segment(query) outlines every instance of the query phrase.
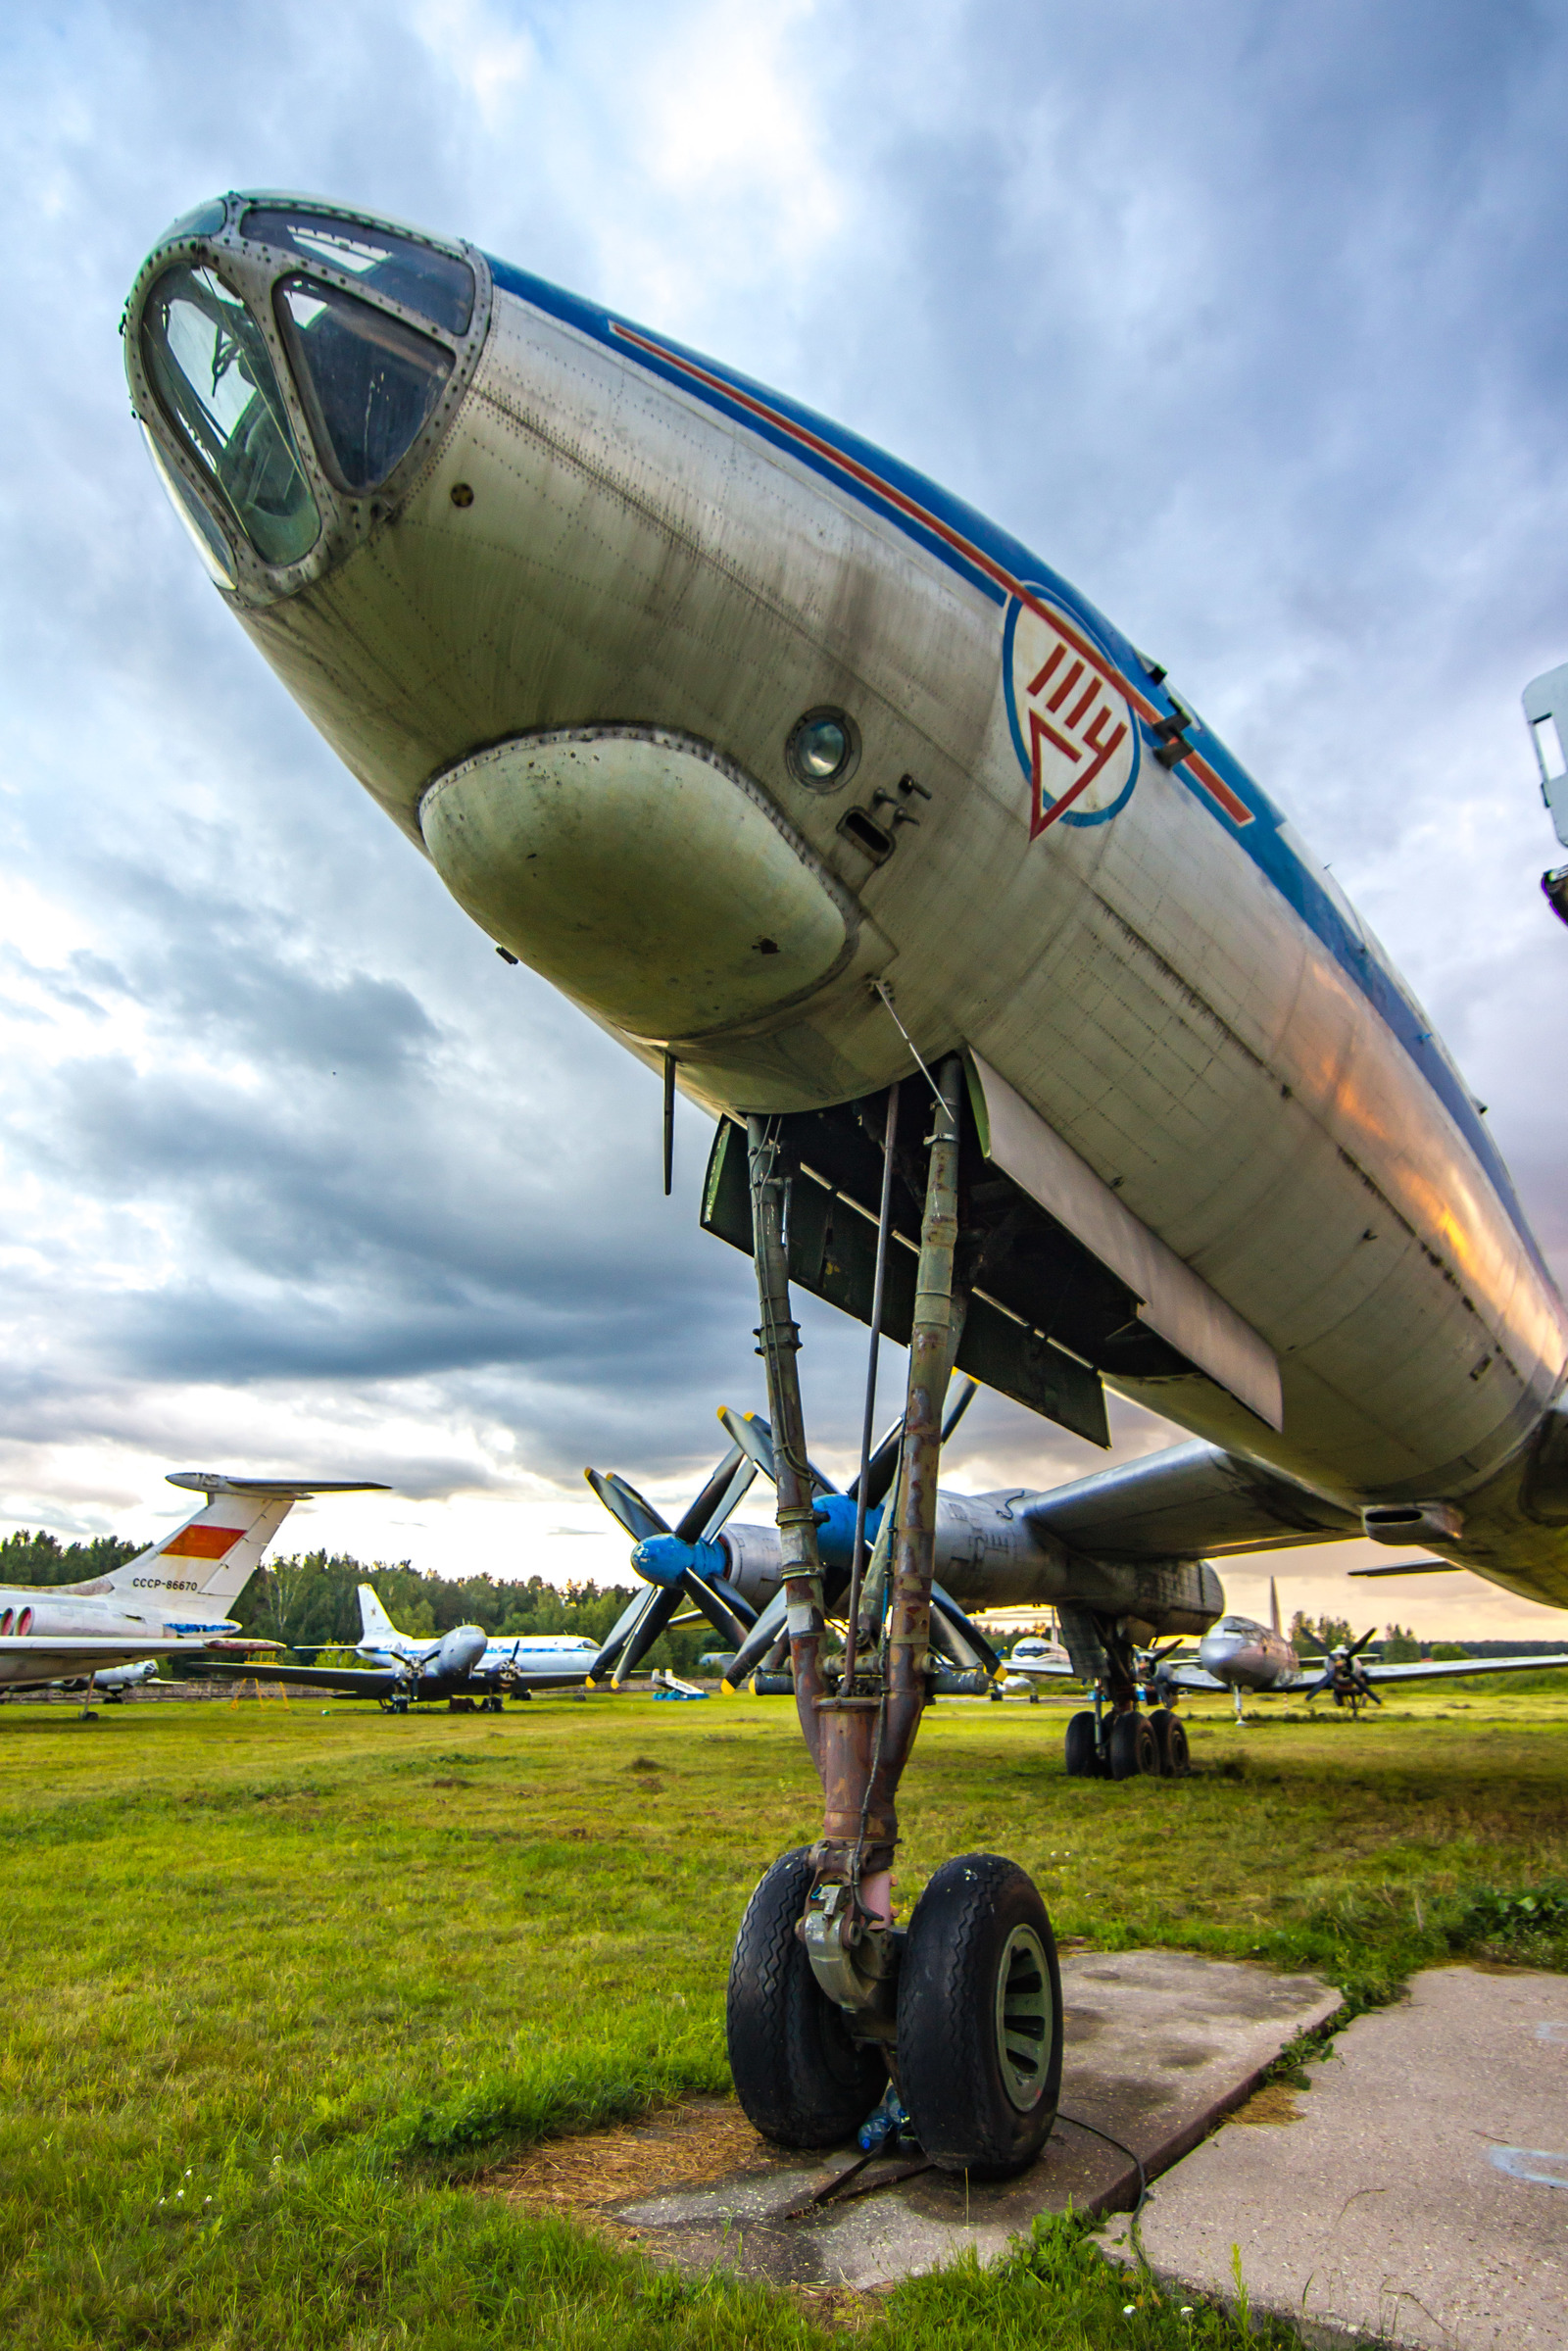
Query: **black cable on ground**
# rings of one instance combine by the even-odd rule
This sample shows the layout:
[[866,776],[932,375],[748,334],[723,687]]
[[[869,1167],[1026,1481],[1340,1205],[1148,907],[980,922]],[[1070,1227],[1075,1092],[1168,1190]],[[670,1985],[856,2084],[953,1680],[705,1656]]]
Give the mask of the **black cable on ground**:
[[1140,2220],[1149,2190],[1148,2175],[1142,2159],[1135,2150],[1099,2128],[1058,2110],[1057,2121],[1066,2122],[1089,2132],[1130,2158],[1138,2169],[1139,2190],[1129,2225],[1129,2238],[1138,2261],[1144,2271],[1152,2279],[1153,2272],[1141,2238]]

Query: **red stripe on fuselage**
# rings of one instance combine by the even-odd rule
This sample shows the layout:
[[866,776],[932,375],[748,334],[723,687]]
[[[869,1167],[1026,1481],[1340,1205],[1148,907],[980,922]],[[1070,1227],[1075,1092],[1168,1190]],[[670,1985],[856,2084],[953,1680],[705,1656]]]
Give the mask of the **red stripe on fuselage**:
[[[611,333],[701,383],[815,453],[943,541],[1006,593],[1068,638],[1077,654],[1129,702],[1151,728],[1165,715],[1054,609],[1050,608],[982,550],[919,504],[815,432],[680,353],[634,328],[611,320]],[[1252,822],[1252,811],[1196,753],[1189,753],[1181,764],[1237,826]]]

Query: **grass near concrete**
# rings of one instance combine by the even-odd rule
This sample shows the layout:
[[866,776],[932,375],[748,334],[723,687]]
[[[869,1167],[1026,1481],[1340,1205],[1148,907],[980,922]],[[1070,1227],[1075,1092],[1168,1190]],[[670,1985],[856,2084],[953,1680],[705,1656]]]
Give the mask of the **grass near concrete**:
[[[684,1706],[608,1699],[537,1701],[504,1716],[408,1717],[254,1702],[130,1703],[80,1726],[65,1705],[0,1708],[0,1824],[6,1889],[0,1941],[0,2339],[12,2346],[279,2346],[472,2351],[493,2344],[784,2347],[828,2340],[821,2325],[783,2298],[720,2281],[693,2288],[577,2230],[475,2195],[464,2182],[533,2137],[727,2082],[720,2019],[727,1951],[751,1884],[776,1851],[814,1834],[814,1789],[788,1702],[737,1700]],[[1482,1684],[1387,1708],[1368,1722],[1271,1714],[1238,1732],[1220,1708],[1194,1715],[1195,1779],[1116,1788],[1063,1778],[1060,1707],[939,1705],[906,1781],[905,1900],[941,1857],[977,1846],[1010,1853],[1038,1877],[1059,1931],[1113,1947],[1152,1941],[1328,1972],[1359,2002],[1391,1996],[1410,1969],[1456,1953],[1568,1967],[1568,1691],[1499,1694]],[[1240,2344],[1234,2321],[1138,2296],[1069,2224],[1052,2224],[1001,2271],[956,2270],[907,2285],[852,2323],[876,2346]]]

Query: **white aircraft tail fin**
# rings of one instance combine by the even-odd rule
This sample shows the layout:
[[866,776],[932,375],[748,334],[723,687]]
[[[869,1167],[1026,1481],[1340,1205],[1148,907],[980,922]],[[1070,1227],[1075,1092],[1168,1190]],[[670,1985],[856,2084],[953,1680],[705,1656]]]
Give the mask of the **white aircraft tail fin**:
[[1276,1579],[1271,1577],[1270,1584],[1271,1624],[1275,1634],[1283,1639],[1283,1634]]
[[358,1588],[362,1627],[362,1641],[379,1644],[395,1641],[400,1638],[385,1609],[371,1587],[362,1583]]
[[161,1542],[101,1579],[66,1589],[83,1592],[124,1592],[175,1618],[198,1602],[204,1614],[226,1610],[238,1597],[295,1500],[314,1494],[387,1490],[367,1483],[232,1479],[214,1473],[171,1472],[168,1482],[206,1494],[206,1506]]

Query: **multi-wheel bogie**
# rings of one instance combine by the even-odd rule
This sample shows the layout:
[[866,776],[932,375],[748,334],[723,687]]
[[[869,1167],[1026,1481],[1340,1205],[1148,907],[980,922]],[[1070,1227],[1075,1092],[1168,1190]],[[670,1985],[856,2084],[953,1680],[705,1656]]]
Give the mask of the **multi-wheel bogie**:
[[[1055,2117],[1062,2057],[1061,1992],[1052,1926],[1038,1891],[1018,1865],[992,1853],[961,1856],[934,1872],[905,1928],[894,1925],[890,1872],[899,1838],[896,1794],[931,1689],[934,1542],[944,1405],[968,1301],[955,1278],[963,1073],[956,1055],[936,1073],[903,1431],[888,1521],[893,1536],[866,1561],[859,1513],[845,1606],[845,1666],[830,1680],[823,1658],[825,1620],[814,1474],[807,1456],[785,1239],[790,1169],[768,1119],[748,1121],[753,1236],[769,1403],[786,1630],[797,1712],[825,1795],[821,1837],[775,1862],[753,1894],[734,1949],[727,2002],[728,2048],[737,2091],[748,2117],[770,2140],[797,2147],[839,2144],[887,2107],[890,2080],[914,2136],[937,2166],[987,2178],[1019,2171],[1041,2151]],[[891,1171],[884,1182],[859,1495],[867,1494],[871,1413],[890,1215]],[[889,1104],[887,1157],[891,1160],[897,1104]]]

